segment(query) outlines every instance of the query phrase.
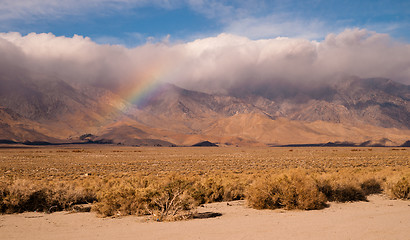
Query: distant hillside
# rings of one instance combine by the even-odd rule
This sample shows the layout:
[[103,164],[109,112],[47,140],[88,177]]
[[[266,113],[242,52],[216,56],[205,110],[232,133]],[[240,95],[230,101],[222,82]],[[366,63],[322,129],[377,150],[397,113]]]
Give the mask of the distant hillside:
[[153,146],[191,145],[201,142],[208,141],[222,145],[260,145],[311,144],[333,142],[343,142],[362,143],[367,141],[379,142],[384,138],[383,145],[400,145],[410,139],[410,86],[400,84],[388,79],[379,78],[361,79],[352,77],[304,89],[297,86],[283,84],[275,88],[252,87],[230,94],[209,94],[185,89],[169,84],[164,84],[142,103],[134,105],[109,90],[87,85],[76,85],[46,76],[36,76],[30,79],[0,77],[0,140],[63,142],[91,141],[91,138],[81,138],[85,133],[92,137],[92,141],[103,141],[126,145]]

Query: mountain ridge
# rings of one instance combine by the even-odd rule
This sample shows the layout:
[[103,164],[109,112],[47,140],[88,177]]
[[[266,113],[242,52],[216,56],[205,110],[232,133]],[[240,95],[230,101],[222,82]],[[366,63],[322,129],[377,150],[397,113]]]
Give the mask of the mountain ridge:
[[[108,89],[104,89],[89,85],[76,85],[45,76],[31,79],[8,79],[0,77],[0,139],[21,142],[27,141],[68,142],[85,142],[80,137],[85,134],[91,134],[94,142],[112,142],[113,144],[162,146],[185,145],[189,146],[199,142],[208,141],[222,145],[255,146],[301,144],[314,144],[332,142],[351,142],[359,144],[368,141],[376,142],[386,138],[385,145],[400,145],[408,140],[410,133],[410,86],[402,84],[383,78],[375,78],[363,79],[352,77],[326,84],[317,89],[293,89],[291,84],[287,93],[276,95],[278,90],[267,88],[262,95],[255,91],[243,92],[243,95],[217,94],[205,93],[186,89],[170,84],[163,84],[150,96],[138,103],[130,103]],[[119,108],[114,102],[120,102],[123,107]],[[280,87],[287,87],[284,82]]]

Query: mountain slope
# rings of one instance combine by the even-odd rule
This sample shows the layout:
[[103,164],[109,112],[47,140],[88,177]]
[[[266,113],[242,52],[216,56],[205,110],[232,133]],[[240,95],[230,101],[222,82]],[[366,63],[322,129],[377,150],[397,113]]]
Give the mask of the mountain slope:
[[188,90],[169,84],[165,84],[158,88],[155,93],[137,104],[129,103],[113,92],[86,84],[76,85],[46,76],[35,76],[31,78],[9,78],[2,76],[0,80],[0,139],[7,139],[15,141],[48,141],[53,142],[86,141],[79,136],[92,136],[92,141],[107,142],[130,145],[191,145],[204,140],[229,145],[269,145],[325,143],[331,141],[346,141],[358,143],[386,139],[386,144],[399,145],[408,140],[410,133],[410,87],[387,79],[377,78],[369,79],[349,78],[329,83],[315,88],[304,90],[291,85],[285,93],[278,93],[278,89],[267,89],[262,93],[249,91],[233,95],[210,94]]
[[[410,86],[397,83],[387,79],[379,78],[366,79],[352,78],[346,78],[328,85],[320,87],[322,90],[313,91],[309,89],[299,92],[296,97],[289,97],[276,100],[273,108],[272,105],[273,100],[265,99],[264,103],[259,104],[258,107],[272,116],[288,118],[292,120],[311,122],[318,121],[322,121],[352,125],[370,124],[378,127],[410,129]],[[275,99],[275,95],[271,95],[271,99]],[[302,95],[304,100],[300,101]]]

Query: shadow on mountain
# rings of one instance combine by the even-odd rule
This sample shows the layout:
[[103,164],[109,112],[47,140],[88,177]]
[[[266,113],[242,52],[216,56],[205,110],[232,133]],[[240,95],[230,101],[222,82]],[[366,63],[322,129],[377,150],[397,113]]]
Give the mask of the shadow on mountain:
[[402,147],[410,147],[410,140],[407,141],[400,146]]
[[218,147],[218,145],[214,143],[208,141],[204,141],[202,142],[197,143],[191,146],[195,147]]

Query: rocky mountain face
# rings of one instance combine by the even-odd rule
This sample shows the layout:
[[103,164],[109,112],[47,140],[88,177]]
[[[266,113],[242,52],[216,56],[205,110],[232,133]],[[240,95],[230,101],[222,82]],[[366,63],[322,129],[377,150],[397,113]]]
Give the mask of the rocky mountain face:
[[382,78],[362,79],[352,77],[308,87],[282,83],[275,87],[252,86],[247,89],[230,89],[227,94],[209,94],[185,89],[169,84],[165,84],[158,88],[154,94],[142,103],[130,103],[109,90],[86,85],[76,85],[46,76],[37,76],[30,79],[0,77],[0,140],[9,140],[21,142],[29,141],[68,142],[84,141],[132,145],[190,145],[206,140],[223,145],[264,145],[313,144],[331,142],[351,142],[355,143],[383,141],[383,145],[399,145],[410,139],[410,86],[397,83],[391,80]]
[[409,129],[410,125],[410,107],[409,102],[410,86],[397,83],[387,79],[377,78],[369,79],[349,78],[336,82],[329,86],[322,87],[320,91],[315,92],[309,91],[304,92],[298,94],[298,100],[302,95],[304,100],[298,102],[293,98],[289,98],[281,99],[276,102],[276,109],[269,101],[259,106],[273,116],[281,116],[293,120],[310,122],[321,121],[354,125],[367,124],[385,128],[396,128]]

